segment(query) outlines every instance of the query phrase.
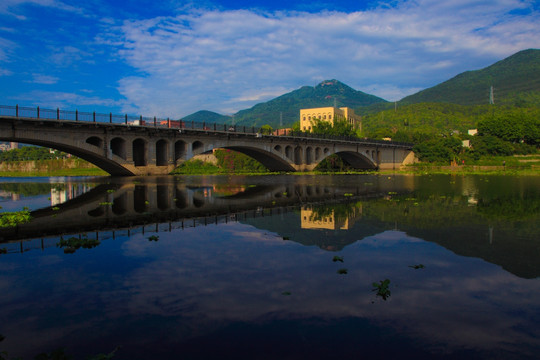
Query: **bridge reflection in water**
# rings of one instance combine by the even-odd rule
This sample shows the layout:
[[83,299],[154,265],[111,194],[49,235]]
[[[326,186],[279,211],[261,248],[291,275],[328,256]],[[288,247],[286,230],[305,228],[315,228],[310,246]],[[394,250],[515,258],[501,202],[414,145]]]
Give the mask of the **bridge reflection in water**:
[[330,219],[340,222],[342,230],[353,223],[355,217],[361,215],[361,209],[345,219],[337,219],[334,214],[317,214],[312,208],[317,205],[339,203],[384,196],[390,192],[407,192],[412,190],[412,177],[391,178],[376,176],[367,176],[365,182],[356,185],[331,183],[331,177],[315,185],[310,183],[312,177],[287,177],[286,181],[264,181],[250,186],[243,183],[196,182],[190,183],[174,177],[145,177],[98,185],[82,195],[60,204],[31,212],[32,221],[13,228],[0,229],[0,241],[12,252],[55,246],[60,237],[91,235],[99,240],[141,232],[157,232],[238,221],[284,213],[295,210],[302,211],[302,228],[316,228]]

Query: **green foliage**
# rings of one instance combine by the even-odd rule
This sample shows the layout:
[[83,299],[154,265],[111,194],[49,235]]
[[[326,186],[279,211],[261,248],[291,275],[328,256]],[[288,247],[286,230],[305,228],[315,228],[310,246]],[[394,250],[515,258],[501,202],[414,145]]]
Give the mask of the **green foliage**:
[[262,126],[260,130],[262,134],[266,134],[268,135],[272,134],[273,130],[273,129],[270,125],[266,124]]
[[64,253],[68,254],[73,253],[80,248],[89,249],[96,247],[100,245],[100,241],[96,239],[89,239],[85,236],[80,238],[76,237],[71,237],[66,240],[62,239],[56,244],[57,247],[64,248]]
[[67,154],[54,150],[51,154],[51,152],[48,148],[32,146],[24,146],[19,149],[15,149],[7,151],[0,152],[0,162],[11,161],[36,160],[42,160],[53,159],[66,158]]
[[480,135],[490,135],[495,136],[502,140],[515,143],[522,142],[531,145],[540,146],[540,109],[498,109],[489,116],[486,116],[478,122],[478,130]]
[[12,227],[29,222],[32,218],[29,210],[25,208],[25,209],[21,211],[11,212],[5,212],[0,214],[0,228],[5,228]]
[[218,161],[218,167],[223,171],[229,173],[262,173],[268,171],[262,164],[250,157],[244,154],[228,149],[217,149],[214,153]]
[[333,124],[327,121],[324,121],[320,119],[314,119],[311,121],[312,127],[312,132],[316,134],[330,135],[335,136],[342,136],[357,137],[357,133],[351,124],[344,120],[339,121],[335,121]]
[[344,260],[342,256],[334,256],[332,261],[335,262],[343,262]]
[[446,162],[455,161],[462,149],[462,143],[460,139],[452,136],[453,137],[435,137],[429,140],[416,144],[413,149],[418,158],[422,161],[433,162]]
[[390,280],[385,278],[384,282],[382,279],[379,283],[374,282],[372,283],[373,289],[372,291],[376,291],[376,296],[378,296],[382,298],[382,299],[386,301],[389,296],[390,298],[391,292],[389,288]]
[[174,174],[216,174],[221,172],[219,167],[209,163],[204,162],[198,159],[190,160],[183,163],[172,172]]

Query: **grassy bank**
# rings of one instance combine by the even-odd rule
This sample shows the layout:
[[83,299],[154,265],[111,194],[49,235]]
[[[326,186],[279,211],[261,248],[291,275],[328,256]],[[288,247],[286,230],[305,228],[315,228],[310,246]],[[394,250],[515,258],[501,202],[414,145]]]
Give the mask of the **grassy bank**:
[[52,176],[106,176],[109,174],[90,163],[81,159],[74,158],[72,159],[36,160],[32,161],[10,161],[0,163],[0,176],[7,177]]

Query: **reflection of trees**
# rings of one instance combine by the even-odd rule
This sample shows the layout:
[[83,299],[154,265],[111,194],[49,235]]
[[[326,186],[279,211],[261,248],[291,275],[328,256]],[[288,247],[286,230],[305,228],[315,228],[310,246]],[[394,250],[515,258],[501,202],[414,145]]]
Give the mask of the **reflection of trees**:
[[477,206],[478,213],[482,214],[486,218],[492,220],[524,220],[530,218],[537,218],[540,213],[540,199],[534,194],[525,193],[523,197],[519,198],[507,196],[491,199],[479,199]]
[[353,203],[330,204],[316,205],[309,207],[312,212],[310,217],[310,221],[320,221],[325,218],[333,216],[336,223],[340,222],[344,222],[349,219],[356,217],[361,210],[362,206],[362,202],[357,202]]
[[[0,183],[0,190],[4,190],[4,191],[25,196],[32,196],[45,194],[49,194],[51,189],[51,183]],[[63,185],[62,183],[57,185]]]

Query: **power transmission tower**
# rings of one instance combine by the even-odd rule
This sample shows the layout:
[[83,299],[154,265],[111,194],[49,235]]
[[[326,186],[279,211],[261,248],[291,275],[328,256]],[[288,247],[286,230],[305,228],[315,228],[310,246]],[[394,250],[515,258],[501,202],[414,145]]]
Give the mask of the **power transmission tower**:
[[490,89],[490,91],[489,104],[493,105],[494,103],[494,97],[493,86],[491,86]]

